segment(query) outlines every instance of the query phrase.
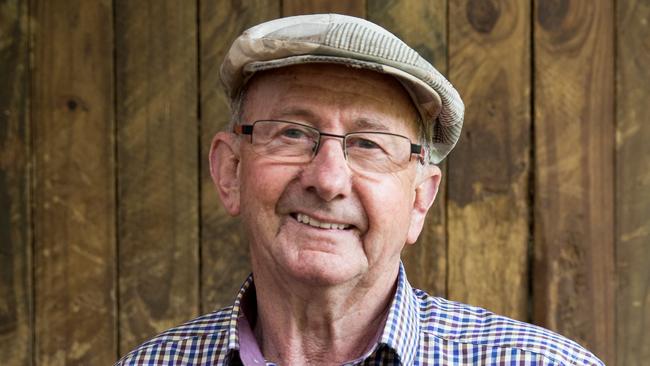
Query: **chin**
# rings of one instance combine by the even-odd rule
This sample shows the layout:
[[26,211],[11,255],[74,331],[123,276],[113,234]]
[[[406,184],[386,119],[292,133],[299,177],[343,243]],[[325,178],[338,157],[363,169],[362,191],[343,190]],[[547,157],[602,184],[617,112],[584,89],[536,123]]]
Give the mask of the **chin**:
[[364,272],[363,266],[344,258],[331,258],[336,256],[326,253],[305,253],[299,257],[295,263],[292,263],[288,269],[292,277],[299,281],[313,286],[326,287],[336,286],[345,284],[355,280]]

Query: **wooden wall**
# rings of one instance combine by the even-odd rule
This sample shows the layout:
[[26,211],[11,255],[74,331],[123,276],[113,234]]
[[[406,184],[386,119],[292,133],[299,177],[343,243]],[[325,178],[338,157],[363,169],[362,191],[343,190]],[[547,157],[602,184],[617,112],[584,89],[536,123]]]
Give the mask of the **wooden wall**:
[[650,103],[650,0],[523,0],[366,0],[342,1],[310,0],[185,1],[159,0],[0,0],[0,352],[4,365],[109,364],[146,338],[203,312],[230,303],[248,271],[247,250],[238,235],[238,224],[221,209],[209,180],[206,155],[212,135],[228,121],[227,101],[219,88],[218,65],[234,37],[249,26],[275,17],[314,12],[341,12],[370,19],[398,34],[449,76],[467,105],[465,128],[459,145],[443,165],[444,185],[418,245],[403,254],[412,282],[431,293],[478,305],[551,328],[587,346],[609,365],[643,365],[650,357],[650,127],[647,109]]

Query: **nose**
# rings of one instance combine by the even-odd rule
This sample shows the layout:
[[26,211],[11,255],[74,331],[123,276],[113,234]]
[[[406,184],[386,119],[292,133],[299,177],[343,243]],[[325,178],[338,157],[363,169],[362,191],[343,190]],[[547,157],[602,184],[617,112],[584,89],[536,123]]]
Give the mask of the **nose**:
[[348,196],[351,191],[351,172],[345,157],[341,140],[337,138],[328,138],[322,137],[319,148],[311,162],[305,168],[301,178],[302,182],[306,189],[314,192],[321,198],[327,202]]

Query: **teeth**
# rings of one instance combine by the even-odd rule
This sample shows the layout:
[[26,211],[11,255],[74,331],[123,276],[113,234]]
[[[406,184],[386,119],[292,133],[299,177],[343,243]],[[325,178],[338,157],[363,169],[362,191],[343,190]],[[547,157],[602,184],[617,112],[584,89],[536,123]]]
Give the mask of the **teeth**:
[[325,229],[334,229],[341,230],[346,229],[351,225],[343,224],[331,223],[321,222],[313,218],[303,214],[299,213],[297,216],[297,221],[311,226],[320,228]]

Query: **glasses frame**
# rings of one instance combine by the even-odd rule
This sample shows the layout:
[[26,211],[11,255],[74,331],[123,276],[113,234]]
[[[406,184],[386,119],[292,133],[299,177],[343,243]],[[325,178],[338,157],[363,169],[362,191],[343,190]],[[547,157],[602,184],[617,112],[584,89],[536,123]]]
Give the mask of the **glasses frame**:
[[363,133],[367,133],[389,135],[400,137],[406,139],[410,144],[409,163],[411,160],[413,155],[415,154],[422,165],[425,165],[424,148],[419,144],[414,144],[408,137],[398,134],[380,131],[355,131],[341,135],[323,132],[315,127],[291,121],[279,120],[257,120],[248,124],[235,125],[232,132],[239,135],[247,135],[251,136],[251,144],[253,132],[255,125],[259,122],[280,122],[294,125],[314,130],[318,133],[318,139],[311,158],[312,159],[317,155],[321,145],[322,136],[342,139],[342,146],[345,158],[347,161],[347,150],[345,145],[345,141],[348,136]]

